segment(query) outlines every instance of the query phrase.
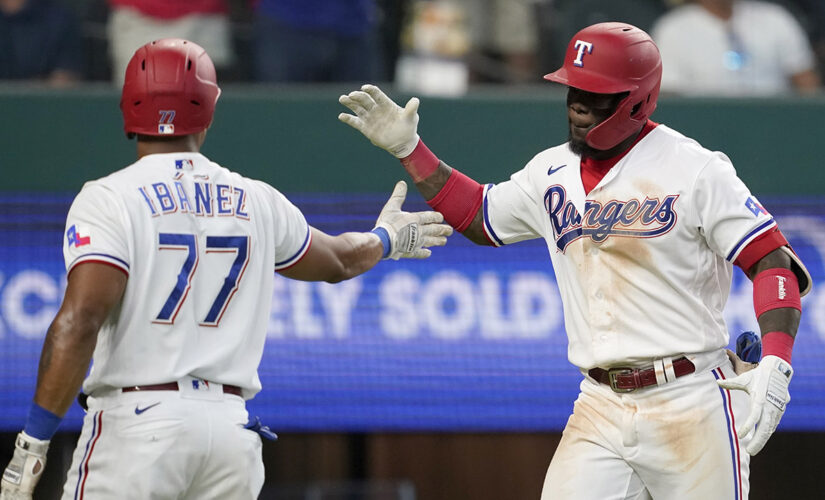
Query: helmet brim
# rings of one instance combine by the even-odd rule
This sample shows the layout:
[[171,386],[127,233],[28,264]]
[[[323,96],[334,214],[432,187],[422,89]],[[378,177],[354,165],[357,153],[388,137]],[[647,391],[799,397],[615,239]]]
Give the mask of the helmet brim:
[[567,68],[563,67],[555,71],[544,76],[544,79],[589,92],[600,94],[616,94],[624,92],[631,92],[638,89],[638,85],[629,84],[627,80],[616,80],[608,78],[601,74],[583,69],[577,69],[575,74],[570,74]]

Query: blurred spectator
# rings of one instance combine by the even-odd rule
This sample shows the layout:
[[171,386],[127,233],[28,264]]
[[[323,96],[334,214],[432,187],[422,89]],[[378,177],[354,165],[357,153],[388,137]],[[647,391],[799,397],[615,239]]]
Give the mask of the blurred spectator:
[[468,13],[462,4],[453,0],[418,0],[413,2],[401,34],[402,52],[398,59],[396,69],[396,82],[400,90],[421,95],[457,96],[464,94],[468,89],[470,74],[467,58],[471,45],[467,19]]
[[537,48],[538,28],[536,21],[536,0],[457,0],[459,4],[463,4],[467,12],[472,45],[469,62],[473,81],[505,83],[539,82],[542,74],[537,68],[536,52]]
[[203,47],[209,54],[219,72],[230,67],[234,61],[231,32],[227,0],[108,0],[111,10],[107,27],[110,44],[110,54],[112,61],[112,80],[118,86],[122,85],[126,67],[136,49],[151,41],[163,38],[175,37],[190,40]]
[[51,85],[60,86],[68,85],[81,79],[83,70],[82,42],[77,22],[72,11],[49,0],[0,0],[0,79],[29,80],[40,80]]
[[682,94],[749,95],[770,95],[794,90],[808,92],[820,87],[820,79],[807,35],[793,15],[780,5],[754,0],[696,0],[666,13],[655,25],[651,34],[661,50],[663,62],[662,91]]
[[797,15],[797,19],[802,20],[811,40],[815,54],[818,60],[818,68],[820,72],[825,71],[825,1],[821,0],[785,0],[791,6],[796,8],[792,11]]
[[378,16],[375,0],[259,0],[256,6],[253,47],[256,79],[265,82],[372,82],[385,79],[381,49]]

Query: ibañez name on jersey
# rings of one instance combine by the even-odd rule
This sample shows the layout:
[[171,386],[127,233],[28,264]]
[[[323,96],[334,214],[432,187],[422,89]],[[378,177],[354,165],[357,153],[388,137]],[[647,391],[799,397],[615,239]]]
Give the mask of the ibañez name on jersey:
[[153,217],[180,212],[209,217],[216,216],[228,217],[232,216],[240,219],[249,220],[249,215],[246,210],[246,195],[245,190],[228,184],[216,184],[204,181],[194,181],[194,192],[189,192],[180,181],[176,180],[171,182],[157,182],[147,186],[137,188],[145,201],[148,209]]
[[613,199],[605,203],[586,199],[584,218],[580,215],[573,202],[567,199],[566,192],[561,185],[555,185],[548,188],[544,196],[544,203],[552,225],[557,248],[563,253],[570,243],[583,236],[589,237],[596,243],[604,242],[609,236],[620,236],[642,238],[650,238],[663,235],[674,227],[677,217],[674,206],[679,195],[668,195],[663,199],[647,197],[643,200],[631,199],[623,201]]

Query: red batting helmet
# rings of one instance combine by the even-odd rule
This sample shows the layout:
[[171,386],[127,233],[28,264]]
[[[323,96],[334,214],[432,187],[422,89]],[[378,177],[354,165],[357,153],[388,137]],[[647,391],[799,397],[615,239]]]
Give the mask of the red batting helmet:
[[211,123],[215,107],[220,91],[216,81],[216,73],[213,63],[204,49],[195,43],[180,39],[162,39],[148,43],[137,50],[127,66],[120,104],[124,120],[124,128],[127,134],[132,133],[154,136],[178,136],[192,134],[205,130]]
[[586,136],[586,141],[591,147],[601,150],[611,149],[640,129],[655,109],[660,87],[662,71],[661,56],[651,37],[645,31],[625,23],[609,22],[592,25],[581,30],[571,39],[566,52],[563,66],[555,72],[545,75],[545,79],[589,92],[603,94],[630,93],[619,104],[614,114],[592,129]]

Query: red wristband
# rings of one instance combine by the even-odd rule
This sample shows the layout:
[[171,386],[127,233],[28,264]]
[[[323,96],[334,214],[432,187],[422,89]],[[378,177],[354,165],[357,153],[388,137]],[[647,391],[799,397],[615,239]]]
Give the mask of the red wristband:
[[782,308],[794,308],[801,311],[801,300],[798,280],[796,276],[791,270],[783,268],[772,268],[759,273],[753,280],[753,294],[754,308],[757,318],[767,311]]
[[791,363],[792,348],[794,343],[794,338],[785,332],[775,331],[766,333],[762,336],[763,352],[763,356],[772,355],[779,357],[789,363]]
[[412,153],[408,156],[400,159],[401,163],[416,183],[425,179],[431,175],[438,168],[440,161],[429,149],[420,139]]
[[445,184],[435,197],[427,202],[429,206],[443,215],[446,222],[461,233],[471,224],[483,201],[483,186],[457,170],[453,169]]

